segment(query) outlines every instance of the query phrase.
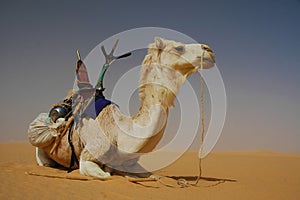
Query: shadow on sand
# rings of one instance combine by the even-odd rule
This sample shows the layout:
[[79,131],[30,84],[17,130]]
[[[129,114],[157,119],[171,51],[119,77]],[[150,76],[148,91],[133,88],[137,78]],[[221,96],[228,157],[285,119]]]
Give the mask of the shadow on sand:
[[[201,177],[200,181],[202,180],[210,182],[213,182],[213,184],[205,186],[203,187],[211,187],[216,186],[223,183],[228,182],[237,182],[237,180],[233,179],[220,178],[206,177]],[[196,181],[198,177],[199,176],[166,176],[169,178],[174,179],[178,181],[181,180],[185,180],[189,182],[196,182]]]

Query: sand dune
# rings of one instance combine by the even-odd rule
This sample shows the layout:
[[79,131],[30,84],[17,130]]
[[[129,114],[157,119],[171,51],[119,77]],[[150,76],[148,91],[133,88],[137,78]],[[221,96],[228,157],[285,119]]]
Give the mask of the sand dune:
[[300,199],[300,155],[279,153],[267,151],[229,152],[214,152],[204,159],[203,164],[203,178],[199,183],[198,187],[193,187],[179,188],[174,179],[184,178],[190,181],[194,181],[198,175],[197,153],[193,152],[185,153],[183,157],[170,166],[154,173],[168,177],[162,179],[163,183],[175,186],[173,187],[168,187],[158,182],[147,182],[133,183],[122,177],[118,176],[114,176],[109,180],[96,180],[80,175],[77,170],[69,174],[62,170],[40,167],[35,164],[34,153],[34,149],[30,144],[22,143],[16,143],[14,144],[0,144],[0,176],[1,180],[0,187],[0,199],[111,199],[115,200],[138,199],[170,199],[174,200],[179,199]]

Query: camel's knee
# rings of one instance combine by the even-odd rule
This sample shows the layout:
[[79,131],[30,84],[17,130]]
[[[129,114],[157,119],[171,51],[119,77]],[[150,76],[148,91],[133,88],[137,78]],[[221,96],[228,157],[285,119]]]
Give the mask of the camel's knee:
[[56,162],[50,158],[42,148],[36,147],[36,160],[39,166],[55,167],[56,166]]
[[110,176],[110,173],[108,172],[104,172],[97,163],[92,160],[92,156],[86,151],[83,151],[80,158],[80,164],[79,169],[81,174],[88,176],[90,176],[100,178],[105,178]]

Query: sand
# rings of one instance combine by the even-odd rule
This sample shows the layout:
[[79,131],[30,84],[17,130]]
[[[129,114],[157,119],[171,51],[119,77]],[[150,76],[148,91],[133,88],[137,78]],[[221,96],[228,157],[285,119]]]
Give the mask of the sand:
[[[34,156],[35,152],[33,147],[29,144],[23,143],[2,143],[0,146],[0,199],[110,199],[114,200],[141,199],[170,199],[174,200],[179,199],[239,199],[300,199],[300,155],[296,154],[288,154],[265,151],[229,152],[213,152],[203,160],[203,178],[199,183],[198,187],[192,187],[180,188],[176,185],[176,181],[171,178],[166,178],[162,179],[163,182],[174,186],[175,187],[168,187],[158,182],[145,182],[135,183],[129,182],[126,178],[119,176],[113,176],[112,179],[104,181],[90,179],[79,174],[77,170],[69,174],[62,170],[44,167],[40,167],[36,165]],[[192,181],[196,179],[198,173],[197,152],[188,152],[181,158],[170,166],[154,173],[157,174],[172,177],[176,179],[183,178]]]

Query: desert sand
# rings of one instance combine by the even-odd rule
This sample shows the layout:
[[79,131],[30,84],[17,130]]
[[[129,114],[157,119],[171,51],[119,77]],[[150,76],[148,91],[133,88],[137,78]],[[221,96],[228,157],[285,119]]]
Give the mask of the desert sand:
[[114,176],[109,180],[94,180],[79,174],[78,170],[69,173],[63,170],[37,166],[34,155],[35,155],[34,147],[26,143],[0,143],[0,199],[110,199],[114,200],[141,199],[170,199],[174,200],[179,199],[238,199],[300,199],[300,154],[289,154],[266,151],[215,152],[213,152],[203,160],[203,177],[200,181],[197,187],[192,186],[183,188],[179,187],[175,179],[183,178],[192,182],[196,179],[198,172],[197,152],[188,152],[171,166],[155,172],[155,174],[161,175],[167,177],[162,179],[163,183],[174,186],[170,187],[156,181],[135,183],[129,182],[126,178],[119,176]]

